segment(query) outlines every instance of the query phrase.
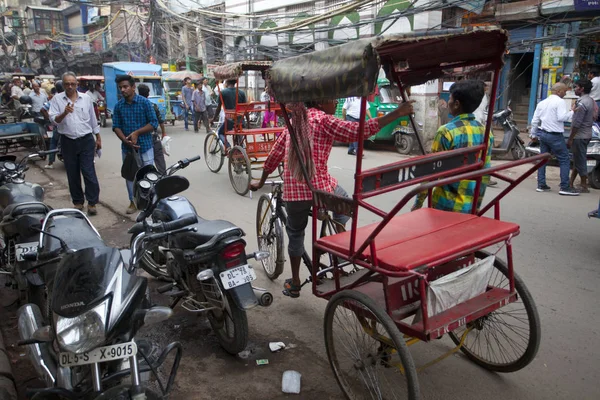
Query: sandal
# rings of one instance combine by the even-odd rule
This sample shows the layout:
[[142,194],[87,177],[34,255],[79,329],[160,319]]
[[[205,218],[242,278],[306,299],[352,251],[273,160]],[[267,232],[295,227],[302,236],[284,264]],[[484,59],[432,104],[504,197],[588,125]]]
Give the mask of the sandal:
[[292,280],[291,278],[284,281],[284,289],[282,292],[284,295],[293,298],[298,298],[300,295],[301,285],[294,285]]

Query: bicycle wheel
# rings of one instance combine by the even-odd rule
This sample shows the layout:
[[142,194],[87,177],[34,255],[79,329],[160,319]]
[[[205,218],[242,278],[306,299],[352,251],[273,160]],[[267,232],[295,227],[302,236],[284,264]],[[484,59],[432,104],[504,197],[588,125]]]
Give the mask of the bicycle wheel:
[[276,217],[272,196],[271,194],[263,194],[259,199],[257,208],[256,223],[256,229],[258,241],[258,246],[260,251],[267,251],[271,254],[267,259],[261,260],[262,265],[269,279],[273,280],[279,277],[283,271],[285,262],[284,251],[284,246],[283,225],[280,219]]
[[229,173],[230,181],[234,189],[239,195],[243,196],[247,194],[249,190],[251,181],[251,163],[244,149],[239,146],[234,146],[229,153]]
[[[514,274],[515,286],[518,297],[517,301],[509,304],[491,313],[453,331],[449,334],[454,343],[459,344],[461,338],[468,327],[472,328],[466,338],[461,350],[471,361],[489,370],[499,372],[513,372],[521,369],[528,365],[535,357],[539,348],[541,337],[540,319],[533,298],[520,277]],[[509,289],[508,268],[504,262],[496,258],[494,264],[495,270],[490,279],[490,285],[501,288]],[[491,254],[484,251],[479,251],[474,254],[477,259],[484,259]]]
[[206,136],[204,144],[204,157],[206,164],[210,171],[215,173],[219,172],[222,167],[225,158],[223,145],[219,139],[217,134],[212,133]]
[[419,386],[415,366],[404,340],[391,318],[370,298],[364,294],[353,290],[344,290],[333,296],[326,307],[324,327],[326,349],[331,368],[342,391],[347,399],[404,399],[415,400],[419,398]]

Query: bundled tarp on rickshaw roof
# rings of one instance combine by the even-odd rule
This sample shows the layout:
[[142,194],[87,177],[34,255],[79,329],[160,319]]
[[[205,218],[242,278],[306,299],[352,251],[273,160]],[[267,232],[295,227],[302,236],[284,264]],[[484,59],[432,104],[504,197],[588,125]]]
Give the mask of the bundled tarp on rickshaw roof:
[[77,77],[78,80],[93,81],[104,81],[104,79],[105,79],[103,75],[83,75]]
[[474,65],[485,65],[492,68],[501,66],[508,38],[506,31],[496,28],[460,28],[455,29],[394,35],[358,40],[324,50],[282,60],[275,62],[268,72],[270,86],[277,100],[283,102],[302,102],[344,98],[354,96],[365,96],[373,93],[381,64],[383,65],[390,80],[394,80],[389,73],[389,68],[395,67],[403,85],[408,86],[422,84],[445,75],[446,71],[455,67]]
[[233,79],[237,79],[242,76],[244,71],[264,71],[270,68],[274,64],[270,61],[244,61],[240,62],[232,63],[215,67],[213,71],[215,79],[222,80]]

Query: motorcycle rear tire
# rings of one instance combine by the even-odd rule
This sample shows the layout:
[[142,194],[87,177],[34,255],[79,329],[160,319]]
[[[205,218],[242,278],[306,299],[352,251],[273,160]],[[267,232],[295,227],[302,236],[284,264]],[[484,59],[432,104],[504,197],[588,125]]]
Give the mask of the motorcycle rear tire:
[[518,140],[517,143],[511,148],[511,153],[515,161],[516,160],[520,160],[526,157],[527,156],[527,152],[524,146]]
[[591,187],[595,189],[600,189],[600,166],[597,165],[589,174],[589,182]]
[[[150,249],[145,252],[141,257],[139,262],[142,269],[155,278],[165,281],[172,281],[165,264],[161,264],[156,261],[154,252]],[[130,246],[133,242],[135,236],[132,236]]]
[[227,321],[225,320],[226,314],[222,311],[209,311],[208,316],[209,322],[220,344],[224,350],[233,355],[238,354],[246,348],[248,341],[248,323],[246,311],[239,309],[229,293],[221,288],[224,298],[224,302],[227,302],[226,309],[230,311],[229,317],[233,330],[233,335],[228,334],[226,325]]

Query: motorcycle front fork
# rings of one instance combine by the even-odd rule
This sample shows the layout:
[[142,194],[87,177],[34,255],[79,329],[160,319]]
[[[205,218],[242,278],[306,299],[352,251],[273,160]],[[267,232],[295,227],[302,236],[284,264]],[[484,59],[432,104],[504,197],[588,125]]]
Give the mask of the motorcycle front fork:
[[[132,392],[135,392],[141,388],[141,385],[139,369],[137,355],[134,355],[128,359],[129,361],[131,374]],[[102,389],[101,375],[99,363],[91,364],[92,372],[92,379],[94,393],[95,392],[101,393]]]

